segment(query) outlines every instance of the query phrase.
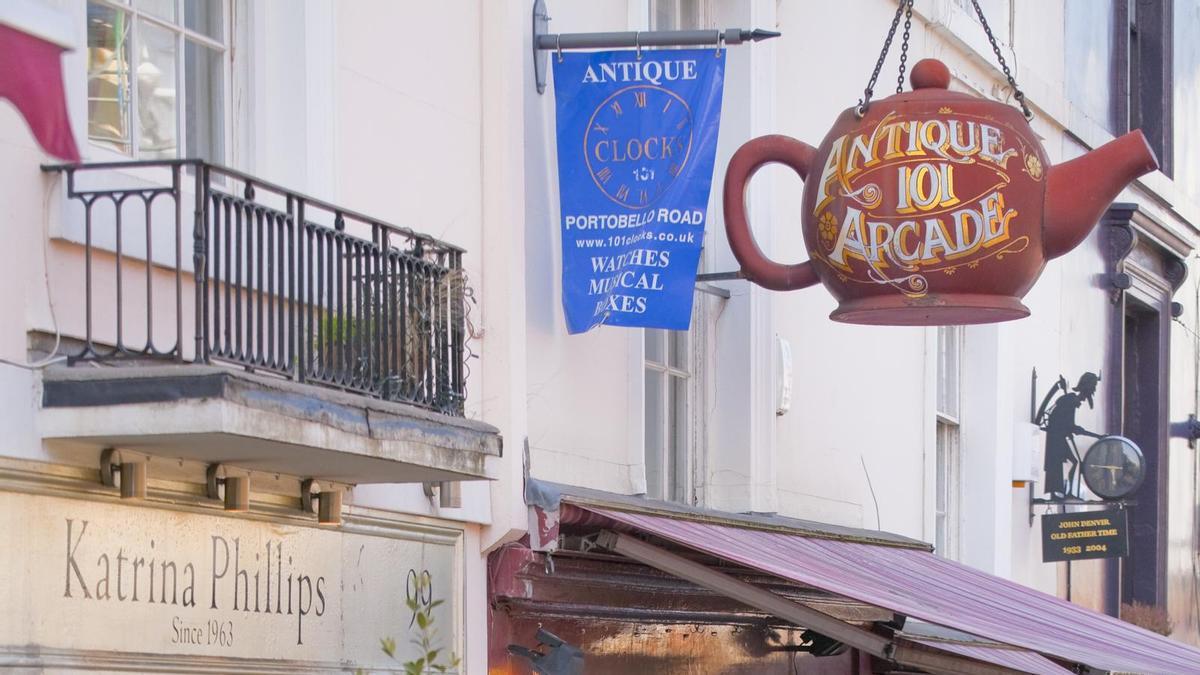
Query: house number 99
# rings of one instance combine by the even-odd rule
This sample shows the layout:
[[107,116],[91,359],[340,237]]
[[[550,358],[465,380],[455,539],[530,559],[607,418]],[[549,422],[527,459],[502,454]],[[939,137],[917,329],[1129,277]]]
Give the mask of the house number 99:
[[406,581],[406,603],[412,613],[409,625],[410,629],[416,620],[418,612],[429,607],[433,601],[432,580],[431,573],[427,570],[423,570],[418,573],[415,569],[409,569]]

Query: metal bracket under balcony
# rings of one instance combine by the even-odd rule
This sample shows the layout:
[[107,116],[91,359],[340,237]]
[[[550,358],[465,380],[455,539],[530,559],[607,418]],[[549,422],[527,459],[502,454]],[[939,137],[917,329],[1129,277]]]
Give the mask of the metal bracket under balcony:
[[310,477],[350,484],[456,481],[494,478],[490,458],[501,455],[501,440],[494,426],[346,392],[339,392],[215,366],[191,365],[153,365],[116,368],[49,368],[44,373],[40,425],[47,440],[132,450],[151,456],[220,463],[243,469]]

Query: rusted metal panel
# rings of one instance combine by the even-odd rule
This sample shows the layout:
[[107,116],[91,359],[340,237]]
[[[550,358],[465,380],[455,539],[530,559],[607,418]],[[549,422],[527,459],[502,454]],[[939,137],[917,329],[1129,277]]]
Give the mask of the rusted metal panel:
[[582,648],[585,654],[585,672],[589,675],[623,675],[668,673],[674,675],[766,675],[800,673],[819,675],[840,675],[871,672],[869,660],[852,651],[829,657],[817,657],[784,649],[768,641],[764,630],[740,626],[625,622],[587,617],[557,616],[514,618],[502,612],[493,611],[489,650],[489,672],[493,675],[526,675],[532,672],[522,660],[508,655],[504,649],[507,644],[534,645],[537,628],[541,625],[568,642]]
[[[530,673],[525,662],[506,653],[509,643],[533,647],[539,625],[584,651],[587,673],[629,675],[633,673],[786,673],[854,673],[852,654],[818,658],[793,650],[801,642],[799,629],[754,609],[657,570],[616,557],[588,557],[560,554],[551,557],[519,544],[511,544],[494,552],[489,559],[489,673]],[[862,626],[895,618],[893,613],[747,570],[739,570],[733,573],[790,599]]]

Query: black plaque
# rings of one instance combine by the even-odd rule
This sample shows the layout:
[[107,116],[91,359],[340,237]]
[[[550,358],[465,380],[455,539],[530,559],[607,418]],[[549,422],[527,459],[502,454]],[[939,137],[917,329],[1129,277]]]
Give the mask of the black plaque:
[[1049,514],[1042,517],[1042,534],[1043,562],[1052,562],[1122,557],[1128,554],[1128,536],[1127,513],[1123,508],[1106,510],[1063,514]]

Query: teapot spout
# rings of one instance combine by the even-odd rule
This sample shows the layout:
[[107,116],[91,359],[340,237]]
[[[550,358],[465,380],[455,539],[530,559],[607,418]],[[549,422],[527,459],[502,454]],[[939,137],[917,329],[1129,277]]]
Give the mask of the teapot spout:
[[1111,203],[1126,186],[1137,178],[1158,169],[1160,164],[1140,129],[1134,130],[1082,156],[1050,168],[1048,172],[1045,214],[1044,248],[1047,259],[1059,257],[1073,249],[1086,238]]

